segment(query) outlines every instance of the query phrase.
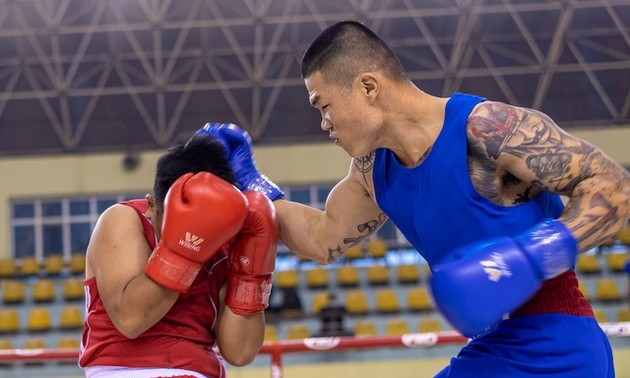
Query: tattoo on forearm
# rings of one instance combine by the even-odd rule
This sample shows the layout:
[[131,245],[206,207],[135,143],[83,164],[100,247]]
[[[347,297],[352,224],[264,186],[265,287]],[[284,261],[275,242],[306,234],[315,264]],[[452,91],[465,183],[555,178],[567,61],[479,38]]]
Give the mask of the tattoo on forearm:
[[343,255],[343,253],[340,246],[338,246],[334,249],[333,249],[329,247],[328,250],[328,255],[327,259],[328,263],[331,263],[335,261]]

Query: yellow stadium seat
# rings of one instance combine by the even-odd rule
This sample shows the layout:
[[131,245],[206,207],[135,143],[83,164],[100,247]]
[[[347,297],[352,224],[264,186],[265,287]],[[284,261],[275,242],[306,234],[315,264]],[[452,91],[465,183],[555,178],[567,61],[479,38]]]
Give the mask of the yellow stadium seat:
[[0,350],[3,350],[14,349],[14,347],[12,341],[9,339],[0,339]]
[[0,333],[14,333],[18,331],[20,326],[19,319],[19,314],[15,308],[5,308],[0,310]]
[[57,348],[65,349],[68,348],[79,348],[80,344],[77,338],[75,337],[68,336],[60,338],[57,344]]
[[622,272],[626,263],[628,260],[628,253],[606,253],[607,264],[608,270],[612,272]]
[[418,287],[410,288],[407,292],[407,309],[411,311],[417,312],[424,311],[430,311],[434,309],[434,307],[430,296],[425,286],[420,286]]
[[620,307],[617,311],[617,321],[620,322],[630,322],[630,308],[626,307]]
[[61,274],[65,266],[65,262],[61,254],[55,254],[53,255],[49,255],[45,257],[44,264],[44,269],[47,274],[53,276]]
[[427,332],[438,332],[442,330],[442,324],[439,318],[433,316],[428,317],[422,317],[419,322],[418,332],[422,333]]
[[286,337],[288,340],[303,339],[310,337],[310,330],[306,324],[298,323],[293,323],[288,326],[287,331],[287,335]]
[[264,337],[264,341],[267,342],[273,342],[278,341],[278,339],[277,328],[273,325],[267,324],[265,327]]
[[613,236],[603,241],[599,246],[600,251],[602,251],[605,249],[614,245],[616,241],[614,235]]
[[40,271],[40,265],[38,261],[37,261],[35,257],[26,257],[21,259],[20,270],[20,274],[24,276],[32,276],[39,275]]
[[396,318],[394,319],[388,319],[386,322],[386,329],[385,334],[388,336],[401,336],[405,334],[410,332],[407,322],[403,319]]
[[0,278],[4,279],[5,278],[11,278],[15,276],[17,270],[14,258],[10,258],[6,257],[7,258],[0,258]]
[[70,259],[69,268],[70,272],[74,274],[80,274],[84,273],[85,269],[85,264],[86,258],[84,253],[73,253]]
[[306,283],[308,287],[312,289],[325,288],[329,286],[328,271],[321,267],[317,267],[306,271]]
[[24,302],[25,296],[24,291],[24,285],[22,281],[14,280],[6,280],[6,279],[2,281],[2,296],[4,304],[13,304],[20,303]]
[[79,300],[83,300],[85,296],[85,291],[83,281],[80,279],[70,278],[66,278],[63,283],[63,298],[68,301]]
[[34,307],[29,310],[28,316],[27,325],[29,331],[48,331],[51,327],[51,318],[49,309],[45,307]]
[[346,291],[344,304],[349,314],[357,315],[366,314],[369,312],[369,307],[367,297],[364,291],[359,289],[354,289]]
[[619,241],[622,245],[623,244],[627,246],[630,246],[630,225],[626,225],[620,229],[615,235],[615,239]]
[[583,280],[578,279],[578,287],[583,296],[587,299],[590,299],[591,295],[591,294],[588,288],[584,282]]
[[293,270],[287,270],[283,271],[279,271],[275,273],[276,277],[276,283],[278,287],[283,288],[295,288],[298,286],[299,280],[297,272]]
[[604,310],[600,309],[594,309],[594,313],[595,317],[599,324],[600,323],[604,323],[608,322],[608,318],[607,315]]
[[322,291],[321,292],[317,292],[313,294],[311,302],[311,312],[314,316],[315,315],[319,314],[321,308],[327,305],[329,300],[328,292]]
[[386,242],[382,239],[378,238],[373,238],[368,241],[366,248],[366,251],[368,255],[374,258],[383,258],[386,256],[388,249]]
[[367,268],[367,280],[368,284],[373,285],[385,285],[389,284],[390,279],[389,274],[389,270],[386,266],[378,265],[372,265]]
[[43,338],[35,337],[31,337],[33,338],[29,338],[26,340],[24,342],[23,348],[26,349],[43,349],[47,347]]
[[379,289],[375,295],[375,303],[376,311],[380,313],[397,313],[400,309],[398,298],[396,292],[392,289]]
[[350,260],[361,258],[363,257],[363,249],[361,245],[357,245],[347,250],[343,255],[345,259]]
[[338,268],[337,274],[337,281],[340,286],[345,287],[355,287],[359,285],[359,275],[358,270],[356,267],[349,265],[343,265]]
[[397,266],[396,270],[397,274],[397,279],[400,284],[414,284],[419,282],[420,280],[419,270],[417,265],[409,264],[405,265],[401,265]]
[[355,336],[359,337],[364,336],[362,337],[369,336],[377,336],[378,332],[376,326],[374,322],[370,320],[359,320],[355,322],[354,329]]
[[81,329],[83,326],[83,314],[81,309],[77,306],[66,306],[62,308],[60,313],[59,324],[59,328],[66,330],[77,329]]
[[579,255],[577,261],[576,266],[576,270],[580,273],[586,274],[590,274],[601,273],[602,268],[597,255],[591,253],[587,254],[583,254]]
[[617,284],[617,281],[611,278],[598,278],[595,282],[595,295],[597,300],[602,301],[618,301],[622,299],[621,291]]
[[55,284],[53,280],[49,279],[38,279],[33,286],[33,290],[32,295],[33,301],[37,303],[46,302],[52,302],[55,298]]

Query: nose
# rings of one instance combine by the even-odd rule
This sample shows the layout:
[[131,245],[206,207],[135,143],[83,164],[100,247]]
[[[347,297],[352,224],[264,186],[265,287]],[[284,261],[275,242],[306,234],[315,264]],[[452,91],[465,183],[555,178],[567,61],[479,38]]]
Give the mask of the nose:
[[322,117],[321,125],[321,129],[325,131],[328,131],[330,128],[329,122],[327,121],[325,117]]

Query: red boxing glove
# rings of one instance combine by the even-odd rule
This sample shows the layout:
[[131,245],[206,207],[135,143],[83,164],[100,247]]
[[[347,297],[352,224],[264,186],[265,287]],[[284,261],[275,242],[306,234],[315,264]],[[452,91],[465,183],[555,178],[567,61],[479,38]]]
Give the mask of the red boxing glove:
[[271,277],[275,267],[276,252],[279,235],[279,230],[274,206],[270,200],[262,194],[254,191],[243,192],[248,201],[248,214],[236,241],[232,247],[229,256],[229,272],[225,302],[234,313],[243,315],[259,313],[268,306],[271,289]]
[[241,192],[228,182],[208,172],[201,172],[197,174],[188,173],[176,179],[165,197],[161,239],[153,252],[145,268],[145,274],[163,287],[182,293],[187,291],[205,262],[211,258],[221,246],[239,232],[247,215],[247,200]]

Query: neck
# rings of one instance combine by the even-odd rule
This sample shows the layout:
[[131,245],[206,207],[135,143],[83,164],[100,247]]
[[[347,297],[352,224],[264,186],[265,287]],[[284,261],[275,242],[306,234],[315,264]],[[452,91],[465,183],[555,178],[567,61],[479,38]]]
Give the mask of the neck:
[[431,96],[414,87],[400,90],[394,99],[390,99],[389,103],[393,104],[386,118],[385,127],[388,137],[384,139],[386,143],[382,146],[393,151],[401,164],[407,167],[414,167],[420,164],[428,155],[441,130],[444,121],[445,105],[448,99]]

